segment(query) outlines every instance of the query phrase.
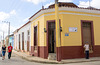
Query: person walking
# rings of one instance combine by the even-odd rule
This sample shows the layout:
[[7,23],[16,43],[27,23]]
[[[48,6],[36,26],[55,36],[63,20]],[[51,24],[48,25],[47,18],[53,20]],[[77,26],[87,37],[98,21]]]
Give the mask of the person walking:
[[11,42],[9,47],[8,45],[8,59],[12,58],[11,57],[13,47],[11,46]]
[[86,41],[84,46],[85,50],[85,58],[88,59],[89,59],[89,43],[87,42]]
[[5,58],[6,48],[5,43],[2,47],[2,60],[6,59]]

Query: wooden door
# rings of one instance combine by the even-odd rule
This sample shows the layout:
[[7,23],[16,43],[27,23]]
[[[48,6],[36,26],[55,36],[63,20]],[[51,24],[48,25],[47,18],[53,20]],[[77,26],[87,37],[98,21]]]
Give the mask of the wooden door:
[[30,43],[29,45],[30,41],[30,33],[28,29],[27,34],[27,51],[29,51]]
[[55,22],[49,22],[48,25],[48,38],[49,36],[48,41],[48,49],[49,53],[56,53],[56,49],[55,36]]
[[20,33],[19,35],[19,51],[20,49]]
[[29,51],[29,43],[30,43],[29,39],[30,39],[28,35],[27,47],[27,51]]
[[34,27],[34,50],[37,50],[37,27],[38,26]]
[[24,32],[22,32],[22,49],[24,52]]
[[82,25],[83,31],[83,44],[85,44],[85,42],[88,42],[90,46],[92,52],[92,38],[91,33],[92,35],[91,27],[91,23],[89,22],[83,22],[83,27]]

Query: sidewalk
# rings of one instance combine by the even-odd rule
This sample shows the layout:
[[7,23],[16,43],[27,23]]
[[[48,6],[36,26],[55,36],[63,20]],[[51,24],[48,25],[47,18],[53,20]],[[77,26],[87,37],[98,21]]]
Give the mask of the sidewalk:
[[69,59],[63,60],[60,62],[59,62],[55,60],[50,60],[37,57],[28,55],[26,53],[22,52],[18,52],[14,50],[13,49],[13,53],[17,54],[18,56],[22,57],[22,58],[32,62],[37,62],[41,63],[54,64],[62,64],[75,63],[87,62],[100,61],[100,57],[93,57],[89,59],[82,58],[80,59]]

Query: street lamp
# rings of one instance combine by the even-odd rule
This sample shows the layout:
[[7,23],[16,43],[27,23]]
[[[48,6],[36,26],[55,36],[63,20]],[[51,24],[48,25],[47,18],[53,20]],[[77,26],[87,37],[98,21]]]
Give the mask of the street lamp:
[[8,23],[8,42],[9,44],[9,40],[10,30],[10,22],[6,21],[1,21],[4,23]]

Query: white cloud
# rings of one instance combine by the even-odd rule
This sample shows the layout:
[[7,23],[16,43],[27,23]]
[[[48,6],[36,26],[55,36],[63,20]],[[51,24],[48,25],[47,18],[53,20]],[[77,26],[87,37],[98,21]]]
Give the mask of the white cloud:
[[[38,4],[42,2],[47,2],[49,0],[26,0],[24,1],[31,2],[34,4]],[[60,2],[72,2],[74,0],[57,0]]]
[[92,0],[91,2],[91,6],[96,7],[94,8],[99,8],[100,10],[100,0]]
[[12,15],[16,15],[16,11],[14,10],[13,10],[9,13]]
[[[59,0],[59,2],[72,2],[74,0]],[[44,6],[46,8],[52,4],[54,4],[54,2],[51,2],[47,4]]]
[[9,14],[4,12],[0,12],[0,21],[4,20],[10,17],[10,15]]
[[[0,12],[0,27],[1,25],[0,30],[0,36],[3,36],[3,30],[4,32],[4,36],[7,36],[8,34],[8,23],[4,23],[1,21],[6,21],[4,20],[9,19],[14,15],[16,15],[16,11],[14,10],[12,10],[12,11],[8,13],[4,12]],[[13,32],[16,28],[12,26],[10,26],[10,31]]]
[[0,30],[1,31],[7,32],[7,28],[9,27],[6,26],[9,26],[5,23],[0,23],[0,27],[1,25]]
[[26,0],[24,1],[32,2],[34,4],[40,4],[38,3],[49,1],[47,0]]
[[28,17],[24,19],[23,22],[24,22],[28,21],[29,17]]
[[14,10],[13,9],[10,13],[0,12],[0,21],[4,21],[6,19],[10,18],[11,16],[16,14],[16,11]]
[[13,27],[15,26],[10,26],[10,34],[11,34],[18,28]]
[[0,27],[1,25],[0,30],[0,37],[1,35],[3,39],[3,33],[4,31],[4,36],[8,35],[7,31],[8,33],[8,25],[5,23],[0,23]]
[[49,8],[47,7],[50,6],[50,5],[55,3],[54,2],[51,2],[47,4],[43,7],[45,8]]
[[[92,0],[90,3],[91,6],[97,8],[99,8],[100,10],[100,3],[99,5],[100,1],[100,0]],[[79,5],[77,6],[82,7],[89,7],[89,1],[85,2],[84,1],[80,1]]]
[[85,2],[83,1],[79,1],[79,5],[77,6],[82,7],[89,7],[89,1]]
[[72,2],[74,0],[59,0],[59,2]]
[[[0,36],[4,37],[3,36],[3,32],[4,32],[4,36],[5,38],[8,34],[8,23],[0,23],[0,27],[1,25],[0,30]],[[10,34],[14,33],[12,32],[16,30],[16,28],[12,26],[10,26]]]

